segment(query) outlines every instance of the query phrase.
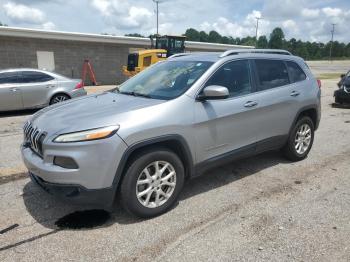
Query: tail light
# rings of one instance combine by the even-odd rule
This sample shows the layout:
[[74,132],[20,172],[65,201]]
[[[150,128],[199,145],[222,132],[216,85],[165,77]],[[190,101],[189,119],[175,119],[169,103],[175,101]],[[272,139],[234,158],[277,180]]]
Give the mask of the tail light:
[[81,81],[78,83],[77,84],[75,87],[75,89],[79,89],[84,87],[84,83]]
[[317,79],[317,83],[319,88],[321,88],[322,84],[320,79]]

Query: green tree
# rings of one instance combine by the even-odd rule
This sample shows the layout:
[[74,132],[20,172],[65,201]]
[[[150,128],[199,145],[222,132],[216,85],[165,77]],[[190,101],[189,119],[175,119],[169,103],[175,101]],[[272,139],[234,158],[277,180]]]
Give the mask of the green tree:
[[225,36],[223,36],[222,39],[221,43],[224,44],[229,44],[230,42],[230,41],[229,37]]
[[200,38],[200,42],[208,42],[208,39],[209,37],[207,33],[203,31],[200,31],[199,34]]
[[304,43],[300,40],[299,39],[296,43],[296,47],[295,52],[294,54],[303,58],[304,59],[308,59],[309,57],[308,49],[306,48],[306,44]]
[[264,34],[262,37],[261,35],[258,39],[257,44],[257,48],[268,48],[268,41],[266,36]]
[[[255,37],[249,36],[241,38],[233,36],[221,36],[218,32],[214,31],[209,32],[209,34],[203,31],[198,32],[195,28],[192,28],[187,29],[185,34],[188,40],[196,41],[228,44],[237,45],[246,45],[255,46],[256,43],[258,48],[282,48],[291,52],[292,54],[297,55],[309,60],[328,59],[330,50],[331,42],[326,43],[303,41],[292,38],[290,40],[286,40],[283,32],[281,28],[276,28],[271,32],[269,42],[266,36],[260,36],[257,42],[255,41]],[[333,41],[332,56],[334,59],[341,58],[350,58],[350,43],[342,43],[335,41]]]
[[193,41],[200,41],[200,32],[199,32],[196,30],[192,28],[190,28],[186,30],[185,35],[186,36],[186,40]]
[[0,26],[9,26],[7,24],[3,24],[0,20]]
[[248,36],[246,37],[241,39],[240,42],[241,45],[255,46],[256,43],[255,38],[255,37]]
[[269,47],[275,49],[282,49],[284,44],[285,38],[283,31],[281,28],[277,27],[278,28],[273,29],[272,33],[270,34]]
[[220,43],[222,42],[222,38],[220,34],[217,32],[213,30],[214,31],[211,31],[209,32],[208,41],[212,43]]
[[138,33],[131,33],[129,34],[125,34],[125,36],[136,37],[144,37],[142,38],[146,37]]

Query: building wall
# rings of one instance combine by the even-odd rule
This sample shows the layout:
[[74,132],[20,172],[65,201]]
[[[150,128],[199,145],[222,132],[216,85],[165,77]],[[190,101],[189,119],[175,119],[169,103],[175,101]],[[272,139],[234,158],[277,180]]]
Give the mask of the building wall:
[[28,38],[23,38],[0,36],[0,69],[23,67],[38,68],[37,59],[37,51],[48,51],[54,53],[55,67],[55,72],[70,77],[77,78],[81,78],[82,67],[84,59],[89,59],[94,69],[98,84],[114,84],[123,82],[125,78],[122,74],[121,67],[126,64],[130,46],[108,43],[98,43],[62,40],[55,40]]

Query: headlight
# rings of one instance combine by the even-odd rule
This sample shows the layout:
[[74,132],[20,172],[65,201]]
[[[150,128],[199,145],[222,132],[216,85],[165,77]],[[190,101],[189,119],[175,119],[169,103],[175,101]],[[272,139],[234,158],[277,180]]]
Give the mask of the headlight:
[[55,142],[59,143],[72,142],[77,142],[94,140],[101,139],[109,137],[113,135],[118,131],[119,127],[120,126],[107,126],[109,127],[105,127],[87,130],[76,132],[64,134],[58,136],[52,141]]

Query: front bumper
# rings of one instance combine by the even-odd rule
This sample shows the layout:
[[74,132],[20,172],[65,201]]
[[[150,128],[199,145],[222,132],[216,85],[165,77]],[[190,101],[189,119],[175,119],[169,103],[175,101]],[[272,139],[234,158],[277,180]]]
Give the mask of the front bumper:
[[[128,146],[124,143],[116,133],[113,137],[93,141],[70,143],[55,143],[48,141],[44,141],[43,148],[44,155],[41,157],[30,148],[23,144],[21,148],[22,157],[25,165],[31,174],[32,180],[51,194],[68,199],[72,202],[87,204],[97,204],[108,205],[113,202],[116,189],[115,178],[118,166],[123,154]],[[73,169],[65,168],[54,164],[54,157],[68,157],[74,160],[77,164],[79,168]],[[108,196],[110,201],[107,200]]]
[[334,91],[335,102],[340,103],[350,103],[350,94],[346,92],[342,89],[337,89],[339,90]]
[[50,183],[35,175],[29,172],[30,179],[34,183],[40,187],[45,191],[50,194],[70,204],[85,205],[90,205],[95,206],[109,210],[113,207],[114,198],[116,191],[114,187],[109,188],[93,190],[89,190],[79,185],[69,185]]

